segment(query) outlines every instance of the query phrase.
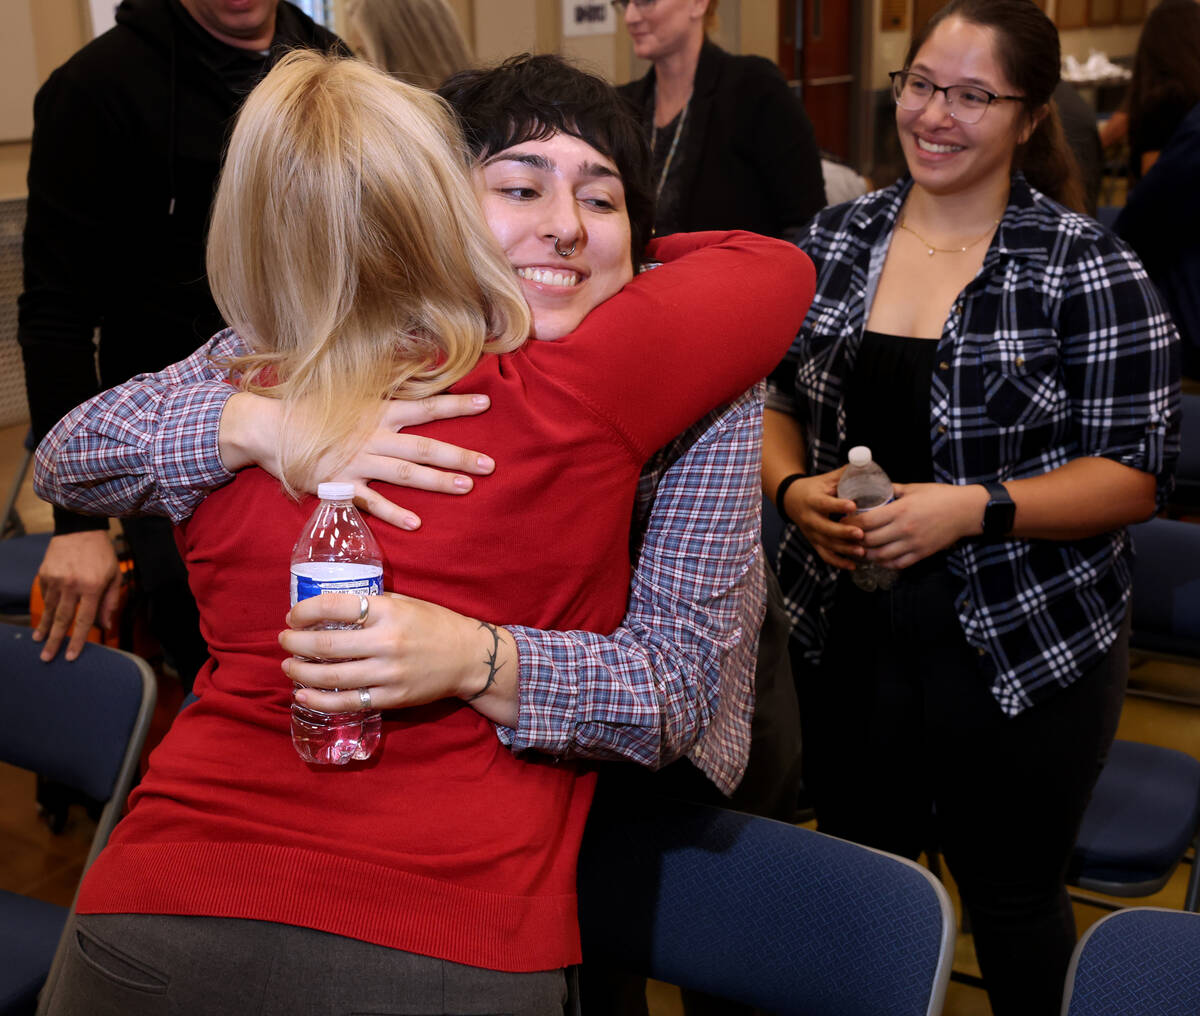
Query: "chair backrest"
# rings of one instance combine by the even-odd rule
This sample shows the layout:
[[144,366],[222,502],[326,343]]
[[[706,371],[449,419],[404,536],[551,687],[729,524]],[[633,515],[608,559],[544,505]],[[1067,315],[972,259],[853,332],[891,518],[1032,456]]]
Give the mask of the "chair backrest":
[[1200,393],[1190,392],[1182,395],[1181,402],[1182,427],[1181,432],[1181,449],[1176,471],[1176,488],[1171,500],[1170,507],[1185,513],[1200,511]]
[[[1160,746],[1118,739],[1113,743],[1082,820],[1067,877],[1069,884],[1097,893],[1126,897],[1145,897],[1163,889],[1200,830],[1200,762],[1187,753]],[[1200,869],[1192,867],[1184,902],[1185,909],[1195,910],[1200,891]],[[1076,896],[1096,905],[1109,906],[1101,900]]]
[[779,1013],[802,1013],[806,1016],[925,1016],[941,1012],[952,961],[956,923],[945,890],[926,870],[906,860],[788,824],[721,809],[657,799],[652,803],[620,801],[594,808],[579,861],[579,903],[584,963],[597,959],[670,983]]
[[1200,914],[1153,908],[1130,908],[1110,914],[1091,926],[1077,944],[1068,973],[1062,1011],[1063,1016],[1135,1016],[1193,1016],[1200,1011]]
[[148,730],[156,696],[155,674],[144,660],[127,652],[88,643],[75,661],[66,662],[61,653],[50,663],[40,661],[41,644],[34,642],[29,628],[0,622],[0,714],[7,724],[4,737],[0,739],[0,760],[32,771],[105,802],[87,863],[99,852],[119,818],[137,769],[140,752]]
[[1157,517],[1147,522],[1130,527],[1135,555],[1134,559],[1131,644],[1136,648],[1200,659],[1200,524]]

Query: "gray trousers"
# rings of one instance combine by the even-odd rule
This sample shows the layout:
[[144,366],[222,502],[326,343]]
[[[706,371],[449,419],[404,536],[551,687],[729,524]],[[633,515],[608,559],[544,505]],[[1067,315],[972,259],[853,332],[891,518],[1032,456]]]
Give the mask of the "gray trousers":
[[74,918],[67,935],[68,946],[55,985],[42,997],[38,1016],[326,1016],[563,1016],[567,998],[566,972],[506,973],[466,966],[304,928],[275,923],[235,919],[149,915],[82,915]]

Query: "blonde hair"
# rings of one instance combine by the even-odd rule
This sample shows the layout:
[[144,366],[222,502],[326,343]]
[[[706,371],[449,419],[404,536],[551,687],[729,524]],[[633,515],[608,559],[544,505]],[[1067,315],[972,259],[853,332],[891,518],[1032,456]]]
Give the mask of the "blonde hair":
[[450,75],[474,65],[473,57],[453,11],[444,0],[348,0],[346,8],[346,39],[356,54],[402,80],[421,87],[434,89]]
[[704,28],[706,33],[712,33],[715,29],[717,21],[717,11],[719,0],[710,0],[704,16]]
[[230,363],[243,390],[280,399],[285,403],[280,454],[283,484],[290,494],[316,480],[312,470],[330,447],[345,448],[347,461],[371,427],[364,415],[388,398],[417,399],[443,390],[471,370],[484,352],[505,352],[520,346],[530,331],[529,313],[512,270],[483,219],[469,176],[467,156],[450,110],[436,95],[397,81],[361,62],[298,50],[286,56],[251,93],[239,114],[218,188],[208,242],[207,265],[212,292],[225,321],[240,333],[253,352]]

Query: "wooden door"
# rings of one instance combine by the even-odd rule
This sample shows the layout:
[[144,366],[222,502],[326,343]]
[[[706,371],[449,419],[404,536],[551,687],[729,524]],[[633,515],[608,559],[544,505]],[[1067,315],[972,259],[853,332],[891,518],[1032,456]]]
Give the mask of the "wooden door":
[[780,64],[788,78],[801,82],[801,94],[821,149],[845,160],[851,158],[852,118],[855,80],[852,29],[854,4],[843,0],[780,0]]

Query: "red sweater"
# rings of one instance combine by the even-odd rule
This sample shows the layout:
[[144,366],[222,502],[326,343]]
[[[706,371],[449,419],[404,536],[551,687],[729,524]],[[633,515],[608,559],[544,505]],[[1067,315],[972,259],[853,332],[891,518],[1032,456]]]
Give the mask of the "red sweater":
[[[195,683],[200,699],[176,719],[105,851],[89,871],[79,897],[78,912],[211,915],[290,923],[466,964],[517,972],[559,967],[580,961],[575,894],[575,864],[595,778],[586,768],[541,757],[516,757],[500,744],[490,723],[455,699],[384,715],[382,746],[370,763],[345,767],[308,766],[295,755],[289,736],[290,685],[282,673],[277,638],[287,609],[290,548],[315,500],[292,503],[267,473],[251,468],[210,496],[182,528],[182,544],[212,657]],[[369,520],[385,555],[385,588],[437,602],[474,617],[544,628],[612,631],[624,615],[629,581],[628,530],[637,476],[649,454],[706,412],[740,393],[776,365],[797,331],[814,289],[811,263],[793,247],[746,233],[667,237],[654,253],[669,264],[634,280],[562,341],[528,343],[516,353],[486,356],[456,388],[492,397],[488,414],[430,425],[427,433],[493,454],[497,469],[462,500],[405,489],[393,495],[426,519],[418,533],[403,532]]]

